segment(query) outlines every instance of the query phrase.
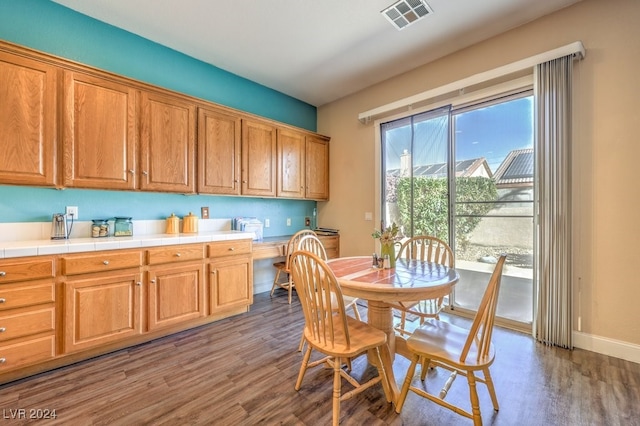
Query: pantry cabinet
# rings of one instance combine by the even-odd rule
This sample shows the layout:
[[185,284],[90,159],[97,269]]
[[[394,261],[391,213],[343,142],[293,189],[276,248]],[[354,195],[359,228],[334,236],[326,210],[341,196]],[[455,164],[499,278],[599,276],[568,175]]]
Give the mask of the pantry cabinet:
[[127,189],[132,190],[136,188],[136,146],[138,117],[136,106],[136,90],[127,85],[73,71],[64,71],[63,144],[63,163],[64,175],[63,186],[70,187],[105,189]]
[[276,127],[268,123],[255,120],[242,119],[242,140],[241,144],[242,170],[241,195],[248,195],[270,197],[276,197],[276,169],[277,165],[276,158]]
[[57,67],[16,55],[0,51],[0,139],[2,143],[2,153],[0,157],[0,183],[9,184],[47,186],[54,186],[58,183],[56,178],[57,138]]
[[198,108],[198,192],[210,194],[240,195],[241,151],[241,120],[239,116],[208,108]]
[[186,193],[195,193],[195,154],[196,108],[195,103],[168,94],[142,91],[140,96],[141,102],[140,163],[140,189],[151,191],[160,191]]

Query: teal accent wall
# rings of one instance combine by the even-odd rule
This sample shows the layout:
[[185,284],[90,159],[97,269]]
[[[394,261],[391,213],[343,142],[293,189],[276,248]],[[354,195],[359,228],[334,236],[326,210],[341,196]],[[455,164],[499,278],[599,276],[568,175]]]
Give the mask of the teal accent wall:
[[[316,107],[136,35],[81,14],[48,0],[0,0],[0,39],[89,65],[132,78],[312,131],[316,131]],[[290,234],[304,227],[304,217],[311,215],[315,202],[307,201],[235,197],[225,197],[122,191],[66,190],[0,185],[0,222],[33,222],[48,221],[53,213],[63,211],[66,204],[79,206],[80,220],[127,215],[137,219],[161,219],[173,212],[181,216],[191,211],[198,215],[202,206],[210,206],[211,218],[230,218],[236,216],[255,216],[261,219],[270,218],[271,227],[265,230],[265,236]],[[286,218],[292,218],[292,227],[286,227]]]

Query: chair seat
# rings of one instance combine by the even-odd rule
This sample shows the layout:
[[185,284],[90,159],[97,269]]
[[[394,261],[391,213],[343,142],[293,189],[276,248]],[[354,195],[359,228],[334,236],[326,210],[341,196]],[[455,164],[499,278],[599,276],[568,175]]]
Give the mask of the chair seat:
[[[372,349],[386,343],[387,338],[386,334],[382,331],[373,327],[366,323],[358,320],[349,316],[346,316],[349,331],[350,345],[347,349],[345,342],[344,334],[340,333],[341,327],[335,327],[335,332],[334,342],[325,342],[316,338],[311,330],[305,326],[304,333],[305,339],[313,347],[330,356],[343,357],[350,358],[360,354],[369,349]],[[340,317],[335,314],[332,318],[334,322],[340,321]]]
[[286,262],[284,261],[281,261],[273,263],[273,266],[279,269],[285,269],[286,267]]
[[487,356],[483,359],[477,360],[477,345],[471,345],[469,352],[464,362],[460,362],[460,355],[469,336],[469,330],[454,325],[440,320],[428,319],[425,323],[414,331],[412,335],[407,339],[407,348],[413,352],[419,354],[428,354],[430,359],[437,361],[442,361],[454,366],[464,366],[464,370],[482,369],[492,364],[495,357],[495,353],[493,345],[491,345]]

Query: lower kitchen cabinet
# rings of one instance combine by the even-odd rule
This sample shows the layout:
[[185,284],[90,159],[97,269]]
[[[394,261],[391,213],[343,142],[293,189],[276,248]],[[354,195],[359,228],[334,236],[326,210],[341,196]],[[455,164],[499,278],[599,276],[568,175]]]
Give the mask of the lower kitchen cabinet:
[[148,325],[150,331],[198,318],[205,315],[204,302],[204,263],[175,266],[175,264],[151,268],[148,273],[149,317]]
[[68,280],[64,284],[64,352],[68,353],[97,346],[138,335],[142,332],[141,327],[141,273],[121,273],[102,278],[90,277]]
[[211,314],[230,309],[248,306],[253,303],[252,279],[252,260],[250,256],[235,256],[230,258],[213,260],[209,266],[209,305]]

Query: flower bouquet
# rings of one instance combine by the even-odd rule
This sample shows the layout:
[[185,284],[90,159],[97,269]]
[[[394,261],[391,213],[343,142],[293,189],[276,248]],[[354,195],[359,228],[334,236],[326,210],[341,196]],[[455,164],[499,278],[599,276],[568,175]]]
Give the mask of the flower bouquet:
[[383,223],[381,223],[381,230],[376,230],[372,233],[372,237],[380,240],[381,248],[381,256],[389,255],[390,267],[395,268],[396,257],[395,254],[395,245],[402,237],[399,229],[395,222],[385,228]]

